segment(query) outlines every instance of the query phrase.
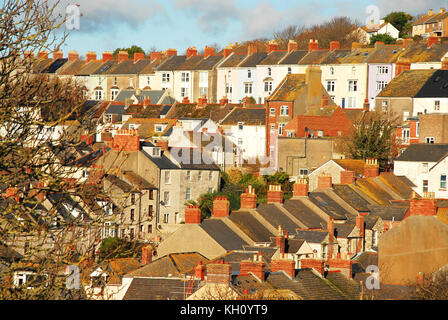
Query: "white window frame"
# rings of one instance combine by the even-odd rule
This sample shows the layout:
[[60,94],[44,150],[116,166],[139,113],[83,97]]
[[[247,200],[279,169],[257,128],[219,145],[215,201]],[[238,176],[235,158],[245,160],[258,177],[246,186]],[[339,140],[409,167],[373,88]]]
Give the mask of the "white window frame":
[[335,85],[336,81],[334,80],[327,80],[327,92],[334,92],[335,90]]
[[285,105],[282,105],[280,109],[280,115],[283,116],[288,116],[289,114],[289,107]]
[[182,72],[181,75],[182,82],[189,82],[189,72]]
[[264,85],[264,91],[267,92],[271,92],[272,90],[272,81],[265,81],[264,83],[265,87]]
[[358,86],[357,87],[358,81],[359,80],[348,80],[348,91],[351,92],[357,92]]

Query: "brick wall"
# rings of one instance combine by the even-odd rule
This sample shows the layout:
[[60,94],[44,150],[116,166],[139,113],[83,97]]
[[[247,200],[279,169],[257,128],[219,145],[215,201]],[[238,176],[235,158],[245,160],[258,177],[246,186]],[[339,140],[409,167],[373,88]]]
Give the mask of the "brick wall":
[[249,271],[261,280],[264,281],[265,277],[265,266],[262,260],[262,255],[260,254],[254,256],[253,260],[242,260],[240,263],[240,275],[243,276],[249,275]]
[[330,174],[323,173],[318,176],[318,188],[321,189],[325,189],[332,188],[332,178],[331,174]]
[[379,166],[377,160],[378,159],[370,159],[368,158],[365,160],[366,162],[364,169],[364,176],[367,178],[373,177],[377,177],[379,174]]
[[315,259],[301,259],[300,261],[302,270],[303,269],[307,268],[311,268],[323,275],[324,273],[325,260]]
[[354,171],[344,170],[346,171],[341,171],[340,176],[340,183],[343,184],[351,184],[355,182],[355,173]]
[[142,254],[141,263],[143,264],[147,264],[151,263],[152,259],[153,248],[150,246],[143,246],[142,249]]
[[185,223],[188,224],[200,224],[201,222],[201,208],[200,210],[199,206],[187,206],[187,207],[185,210]]
[[435,216],[437,213],[437,200],[433,198],[429,198],[431,197],[431,193],[429,193],[428,198],[415,199],[415,198],[410,199],[410,207],[408,212],[406,216],[414,215]]
[[213,209],[212,216],[215,217],[225,217],[229,216],[230,208],[230,203],[227,198],[226,196],[217,196],[213,202]]
[[267,203],[283,203],[283,192],[280,185],[269,185],[269,189],[267,192]]
[[140,149],[140,138],[137,134],[137,130],[121,130],[114,136],[113,141],[113,146],[114,150],[119,151],[139,151]]
[[308,183],[306,179],[299,179],[294,183],[293,188],[293,196],[308,196],[309,187]]
[[294,260],[282,259],[274,259],[272,260],[271,261],[271,272],[283,271],[291,277],[295,277],[295,262]]
[[224,284],[230,284],[231,266],[227,263],[223,263],[223,261],[218,262],[220,263],[211,263],[207,264],[206,271],[207,269],[207,283]]
[[241,209],[255,209],[257,205],[257,196],[255,193],[255,189],[252,188],[252,186],[249,186],[246,190],[246,192],[240,195],[241,203]]

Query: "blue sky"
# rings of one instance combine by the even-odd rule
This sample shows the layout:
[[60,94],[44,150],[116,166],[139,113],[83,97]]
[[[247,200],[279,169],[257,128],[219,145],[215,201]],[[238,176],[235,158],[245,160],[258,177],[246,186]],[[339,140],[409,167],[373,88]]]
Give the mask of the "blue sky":
[[135,44],[147,51],[155,46],[159,51],[175,47],[180,55],[190,46],[195,46],[199,49],[217,42],[222,48],[230,43],[240,42],[258,37],[270,38],[274,32],[290,24],[310,26],[337,16],[346,16],[364,23],[368,15],[366,11],[369,5],[375,5],[379,8],[381,17],[392,11],[404,11],[414,14],[425,12],[430,8],[437,10],[441,7],[448,7],[448,0],[405,0],[401,1],[383,0],[358,0],[354,1],[332,0],[281,0],[141,0],[64,0],[60,9],[65,11],[65,6],[72,3],[78,4],[81,14],[79,30],[72,30],[70,35],[63,48],[65,53],[71,50],[78,50],[82,56],[88,51],[95,51],[99,54],[120,47],[128,47]]

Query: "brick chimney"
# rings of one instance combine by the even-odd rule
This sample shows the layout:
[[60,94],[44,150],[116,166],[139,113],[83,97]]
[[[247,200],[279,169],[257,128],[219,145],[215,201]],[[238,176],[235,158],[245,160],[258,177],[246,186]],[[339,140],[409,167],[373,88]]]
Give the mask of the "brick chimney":
[[169,48],[171,49],[167,49],[166,52],[167,57],[176,56],[177,56],[177,50],[175,49]]
[[158,59],[160,60],[162,57],[162,52],[151,52],[150,55],[150,61],[152,62]]
[[168,151],[168,140],[158,140],[156,144],[156,146],[160,147],[162,151]]
[[214,47],[210,47],[206,46],[204,50],[204,59],[210,56],[214,56],[215,54],[215,49]]
[[298,46],[297,42],[291,39],[290,39],[288,43],[288,53],[289,53],[295,50],[298,50]]
[[205,94],[199,98],[198,97],[198,101],[197,106],[200,107],[205,106],[207,103],[207,98]]
[[248,46],[247,51],[247,55],[251,55],[255,53],[257,53],[257,48],[255,44],[254,43],[250,43]]
[[395,64],[395,76],[396,76],[400,75],[403,71],[408,70],[410,70],[410,67],[411,63],[409,59],[401,58],[399,58]]
[[233,51],[231,47],[226,47],[223,49],[223,53],[224,57],[228,57]]
[[277,51],[278,49],[278,45],[276,41],[274,40],[270,40],[272,41],[268,41],[267,46],[267,52],[268,54],[274,51]]
[[294,260],[283,258],[278,258],[276,259],[272,259],[270,268],[272,273],[273,272],[284,271],[287,275],[294,279],[295,275],[295,266],[296,264]]
[[366,157],[364,171],[364,176],[367,178],[373,178],[378,176],[379,174],[379,167],[377,159],[367,158]]
[[227,97],[223,97],[222,99],[221,97],[220,104],[222,106],[223,106],[229,103],[229,101]]
[[120,130],[114,135],[113,140],[113,149],[116,151],[128,151],[132,152],[141,150],[140,149],[140,138],[137,132],[137,130]]
[[76,51],[72,51],[74,50],[70,51],[69,50],[68,57],[68,61],[74,61],[79,59],[79,53]]
[[95,52],[90,51],[86,53],[86,61],[87,63],[91,61],[95,61],[97,59],[97,55],[96,52]]
[[63,59],[63,52],[62,50],[58,50],[58,51],[53,52],[53,58],[54,60],[59,59]]
[[102,54],[103,60],[102,58],[103,62],[103,63],[109,61],[113,60],[114,59],[113,57],[113,53],[111,52],[103,52],[103,56]]
[[187,49],[186,53],[186,57],[189,58],[193,56],[197,56],[197,51],[196,47],[191,47]]
[[135,52],[134,55],[134,63],[139,62],[137,61],[141,60],[145,59],[145,54],[142,52]]
[[282,204],[283,202],[283,192],[280,185],[269,185],[269,188],[267,192],[267,203],[278,203]]
[[[306,269],[308,268],[313,269],[318,272],[322,275],[324,275],[324,271],[325,261],[320,259],[305,258],[300,260],[301,268],[302,269]],[[272,270],[272,265],[271,268]]]
[[200,206],[187,206],[187,208],[185,210],[185,224],[200,224],[201,222],[201,209],[198,207]]
[[340,42],[338,41],[330,41],[330,51],[332,51],[340,49]]
[[151,100],[149,96],[145,96],[143,100],[143,107],[145,108],[150,105],[151,105]]
[[222,259],[218,262],[213,263],[213,262],[207,264],[206,268],[207,272],[207,283],[218,284],[225,284],[230,285],[231,267],[227,262],[225,264]]
[[440,43],[439,42],[439,38],[435,36],[429,36],[427,39],[427,48],[429,48],[434,44]]
[[416,215],[433,216],[437,215],[437,201],[434,196],[434,192],[423,192],[423,198],[417,199],[414,193],[410,200],[410,207],[408,212],[405,216]]
[[194,272],[194,276],[196,279],[200,279],[202,282],[205,278],[205,276],[206,266],[202,264],[202,260],[201,262],[200,260],[195,268]]
[[147,245],[142,247],[142,254],[141,263],[145,265],[146,265],[152,262],[152,259],[153,249],[151,246]]
[[441,65],[441,69],[446,70],[448,70],[448,57],[444,57],[446,58],[443,58]]
[[307,197],[308,195],[309,188],[308,181],[305,179],[297,179],[293,186],[293,196],[295,197],[299,196],[300,197]]
[[265,265],[262,259],[263,257],[261,253],[261,252],[255,255],[254,255],[252,261],[251,259],[243,260],[240,261],[240,271],[239,275],[242,276],[247,276],[251,273],[263,282],[265,279]]
[[280,249],[280,254],[283,255],[286,251],[286,239],[287,237],[283,234],[283,230],[280,224],[278,227],[278,232],[276,236],[276,247],[279,247]]
[[318,176],[318,189],[327,189],[332,188],[332,177],[330,173],[326,173],[324,172]]
[[359,235],[357,249],[357,253],[364,251],[364,243],[365,229],[364,216],[359,215],[357,216],[356,217],[356,226],[359,230]]
[[39,51],[38,54],[38,58],[39,60],[43,60],[48,59],[48,52],[44,51]]
[[127,51],[119,51],[119,52],[117,56],[117,62],[120,63],[124,61],[128,61],[129,59],[129,55]]
[[318,50],[319,48],[318,40],[316,40],[310,39],[308,45],[308,52],[311,52],[315,50]]
[[340,172],[340,184],[353,184],[355,181],[355,173],[354,171],[350,171],[346,169],[346,170]]
[[249,185],[245,193],[242,193],[240,197],[241,201],[241,209],[256,209],[257,203],[257,196],[255,192],[255,189],[250,185]]
[[212,216],[214,217],[221,218],[229,216],[230,208],[230,203],[227,197],[228,196],[218,196],[214,199],[213,203]]

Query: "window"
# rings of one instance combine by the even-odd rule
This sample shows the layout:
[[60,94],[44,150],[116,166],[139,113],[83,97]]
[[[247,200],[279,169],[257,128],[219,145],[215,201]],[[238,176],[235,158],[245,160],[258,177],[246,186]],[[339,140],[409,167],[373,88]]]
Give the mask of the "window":
[[231,84],[226,84],[226,93],[228,93],[228,94],[232,93],[232,88]]
[[132,205],[135,204],[135,193],[131,193],[131,203]]
[[130,240],[133,240],[134,238],[134,228],[130,228]]
[[286,124],[284,123],[280,124],[279,123],[279,127],[278,131],[279,135],[282,135],[283,133],[283,128],[284,128]]
[[155,125],[155,132],[158,132],[159,133],[163,131],[163,126],[161,125]]
[[150,83],[150,77],[148,77],[150,76],[146,77],[147,81],[147,84],[149,87]]
[[440,109],[440,100],[435,100],[434,103],[434,109],[435,111],[439,111]]
[[207,95],[205,96],[207,96],[208,91],[208,87],[199,87],[199,96]]
[[207,83],[208,81],[208,72],[200,72],[199,75],[199,82],[202,83]]
[[130,220],[133,221],[134,221],[135,215],[134,217],[135,212],[135,209],[131,209],[130,212]]
[[165,171],[165,184],[171,184],[171,176],[170,171]]
[[435,140],[434,137],[426,137],[426,143],[432,143],[433,144]]
[[264,91],[267,92],[271,92],[272,90],[272,81],[265,81],[264,84]]
[[288,130],[287,133],[287,137],[293,137],[293,131]]
[[270,116],[275,116],[276,114],[276,113],[275,110],[276,112],[275,108],[270,108]]
[[447,176],[445,175],[441,175],[440,180],[440,189],[446,189]]
[[211,181],[213,177],[213,173],[211,170],[209,173],[209,181]]
[[117,77],[114,77],[114,85],[117,85]]
[[102,91],[100,90],[95,90],[95,100],[102,100]]
[[287,116],[288,114],[288,106],[281,106],[280,113],[281,116]]
[[252,94],[252,83],[245,83],[245,88],[244,90],[245,94]]
[[404,144],[408,144],[410,141],[410,129],[403,129],[402,134],[402,139]]
[[423,180],[423,192],[428,192],[428,180]]
[[378,232],[376,230],[372,230],[372,247],[376,247],[378,244]]
[[356,92],[357,90],[357,80],[349,80],[349,84],[348,91],[351,92]]
[[180,81],[185,82],[189,82],[189,73],[187,72],[182,72],[181,77],[182,80]]
[[388,110],[388,101],[382,101],[382,111],[385,112]]
[[186,200],[190,200],[191,198],[191,188],[187,187],[186,190]]
[[386,85],[387,85],[386,81],[376,81],[376,90],[379,91],[383,90]]
[[333,75],[334,75],[334,67],[330,67],[330,74]]
[[299,175],[308,175],[308,169],[300,168],[299,171]]
[[187,88],[182,87],[181,90],[181,97],[186,97]]
[[245,123],[241,122],[238,122],[238,128],[239,130],[243,130],[243,124]]
[[268,76],[271,76],[272,75],[272,71],[270,67],[268,67]]
[[389,68],[386,66],[377,66],[377,74],[388,74],[389,72]]
[[115,100],[116,96],[117,97],[119,90],[117,89],[111,89],[111,100]]
[[288,67],[288,74],[291,74],[292,70],[292,68],[290,67]]
[[270,127],[271,132],[275,132],[275,124],[271,124]]
[[347,102],[347,107],[350,108],[355,108],[356,106],[356,97],[348,97]]
[[170,204],[170,192],[166,191],[164,193],[164,200],[165,206],[171,205]]
[[238,145],[242,145],[243,143],[243,139],[242,138],[238,138]]
[[199,171],[198,174],[198,181],[201,181],[202,179],[202,171]]
[[250,78],[251,78],[251,71],[249,68],[247,71],[247,77]]
[[169,223],[169,214],[167,213],[165,213],[163,217],[163,222],[165,223]]
[[335,90],[335,80],[328,80],[327,83],[327,91],[330,92],[334,92]]
[[170,82],[170,74],[168,73],[163,73],[162,76],[162,82]]
[[191,179],[191,171],[187,171],[186,174],[186,179],[190,181]]
[[152,233],[152,225],[148,225],[148,233]]
[[153,205],[149,205],[148,208],[148,216],[151,217],[153,216]]

